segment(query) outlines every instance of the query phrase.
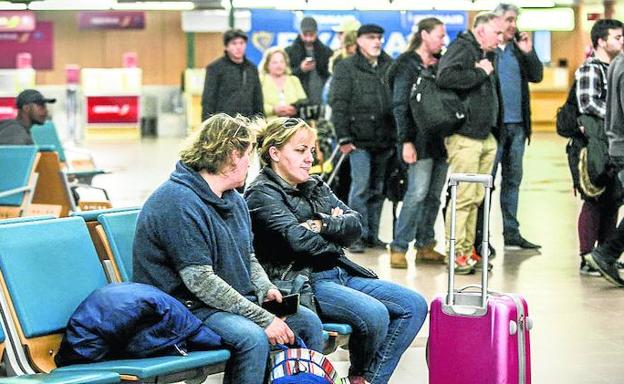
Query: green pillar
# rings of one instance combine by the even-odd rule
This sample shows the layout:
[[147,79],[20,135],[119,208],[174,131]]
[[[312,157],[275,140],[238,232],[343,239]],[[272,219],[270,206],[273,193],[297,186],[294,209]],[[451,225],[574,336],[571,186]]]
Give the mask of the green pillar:
[[195,66],[195,33],[193,32],[190,32],[186,33],[186,44],[187,42],[186,56],[187,68],[194,68]]
[[229,26],[230,28],[234,28],[235,26],[235,9],[233,4],[233,0],[230,0],[230,4],[229,21]]

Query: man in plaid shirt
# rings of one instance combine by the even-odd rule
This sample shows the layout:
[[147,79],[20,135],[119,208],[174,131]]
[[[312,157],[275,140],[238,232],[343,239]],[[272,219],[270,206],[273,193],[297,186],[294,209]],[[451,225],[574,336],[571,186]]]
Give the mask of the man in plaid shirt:
[[[584,62],[582,66],[576,71],[576,93],[580,113],[596,117],[603,121],[606,114],[607,92],[607,75],[609,64],[622,50],[623,44],[623,25],[620,21],[611,19],[602,19],[595,22],[591,32],[591,38],[594,50],[594,54]],[[585,256],[591,253],[596,243],[602,244],[616,228],[618,211],[617,206],[613,199],[613,194],[609,192],[610,188],[597,198],[585,199],[578,219],[578,229],[581,261],[580,270],[580,275],[600,276],[600,272],[595,269],[585,261]],[[585,129],[581,125],[580,130],[587,135]]]

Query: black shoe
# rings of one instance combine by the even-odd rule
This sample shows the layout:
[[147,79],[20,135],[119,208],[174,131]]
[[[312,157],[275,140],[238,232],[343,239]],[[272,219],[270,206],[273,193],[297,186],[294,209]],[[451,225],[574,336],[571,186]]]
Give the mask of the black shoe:
[[602,276],[601,272],[598,270],[592,267],[589,263],[584,260],[581,263],[579,270],[579,274],[583,276],[600,277]]
[[618,270],[616,266],[616,262],[610,262],[606,260],[595,250],[586,256],[586,259],[589,264],[601,272],[603,277],[610,282],[615,285],[619,287],[624,287],[624,280],[620,276]]
[[384,242],[376,238],[371,238],[366,241],[366,246],[369,248],[385,250],[387,249],[387,243]]
[[365,252],[365,248],[363,242],[360,240],[358,240],[349,247],[349,252],[354,253],[363,253]]
[[505,250],[514,250],[531,249],[535,250],[536,249],[540,249],[541,245],[536,244],[532,243],[520,236],[515,239],[505,239]]
[[[489,251],[489,260],[492,260],[496,258],[496,251],[494,247],[493,247],[490,242],[488,245]],[[482,254],[481,250],[482,246],[482,243],[479,243],[475,248],[477,252],[477,253],[480,257]]]

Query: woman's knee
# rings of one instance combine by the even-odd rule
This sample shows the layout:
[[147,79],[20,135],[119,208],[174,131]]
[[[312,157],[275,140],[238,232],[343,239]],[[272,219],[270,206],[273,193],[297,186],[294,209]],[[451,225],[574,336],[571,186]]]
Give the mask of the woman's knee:
[[233,341],[233,346],[236,352],[247,352],[253,350],[257,351],[259,353],[266,353],[268,356],[269,350],[269,342],[264,329],[258,326],[250,327],[238,333],[236,340]]

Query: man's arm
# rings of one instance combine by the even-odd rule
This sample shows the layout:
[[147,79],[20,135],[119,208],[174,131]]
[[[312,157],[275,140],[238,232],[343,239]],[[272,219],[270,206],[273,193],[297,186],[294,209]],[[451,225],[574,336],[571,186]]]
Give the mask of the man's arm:
[[352,143],[353,139],[352,132],[350,132],[350,103],[352,96],[352,80],[349,71],[349,67],[344,60],[336,66],[334,76],[332,80],[330,90],[329,103],[332,109],[332,121],[334,125],[339,144]]
[[436,83],[442,88],[457,90],[469,90],[476,87],[488,79],[488,75],[483,69],[474,67],[476,63],[472,58],[469,51],[461,45],[457,43],[450,46],[446,54],[441,57],[438,69]]
[[586,63],[579,68],[577,72],[577,86],[576,91],[578,104],[580,113],[585,114],[590,114],[604,119],[606,112],[606,101],[601,99],[601,95],[604,89],[604,83],[603,74],[599,65],[601,64]]
[[264,111],[264,105],[262,89],[262,85],[261,85],[257,69],[254,68],[255,85],[254,90],[253,101],[253,110],[254,114],[262,116]]
[[534,83],[538,83],[542,81],[543,77],[543,64],[540,60],[535,51],[536,50],[532,50],[528,53],[524,53],[520,50],[519,53],[521,59],[519,63],[520,67],[525,73],[526,77],[528,81]]
[[202,97],[202,121],[206,120],[209,117],[216,112],[216,104],[218,89],[218,83],[219,79],[217,70],[214,65],[211,65],[206,68],[205,82]]

